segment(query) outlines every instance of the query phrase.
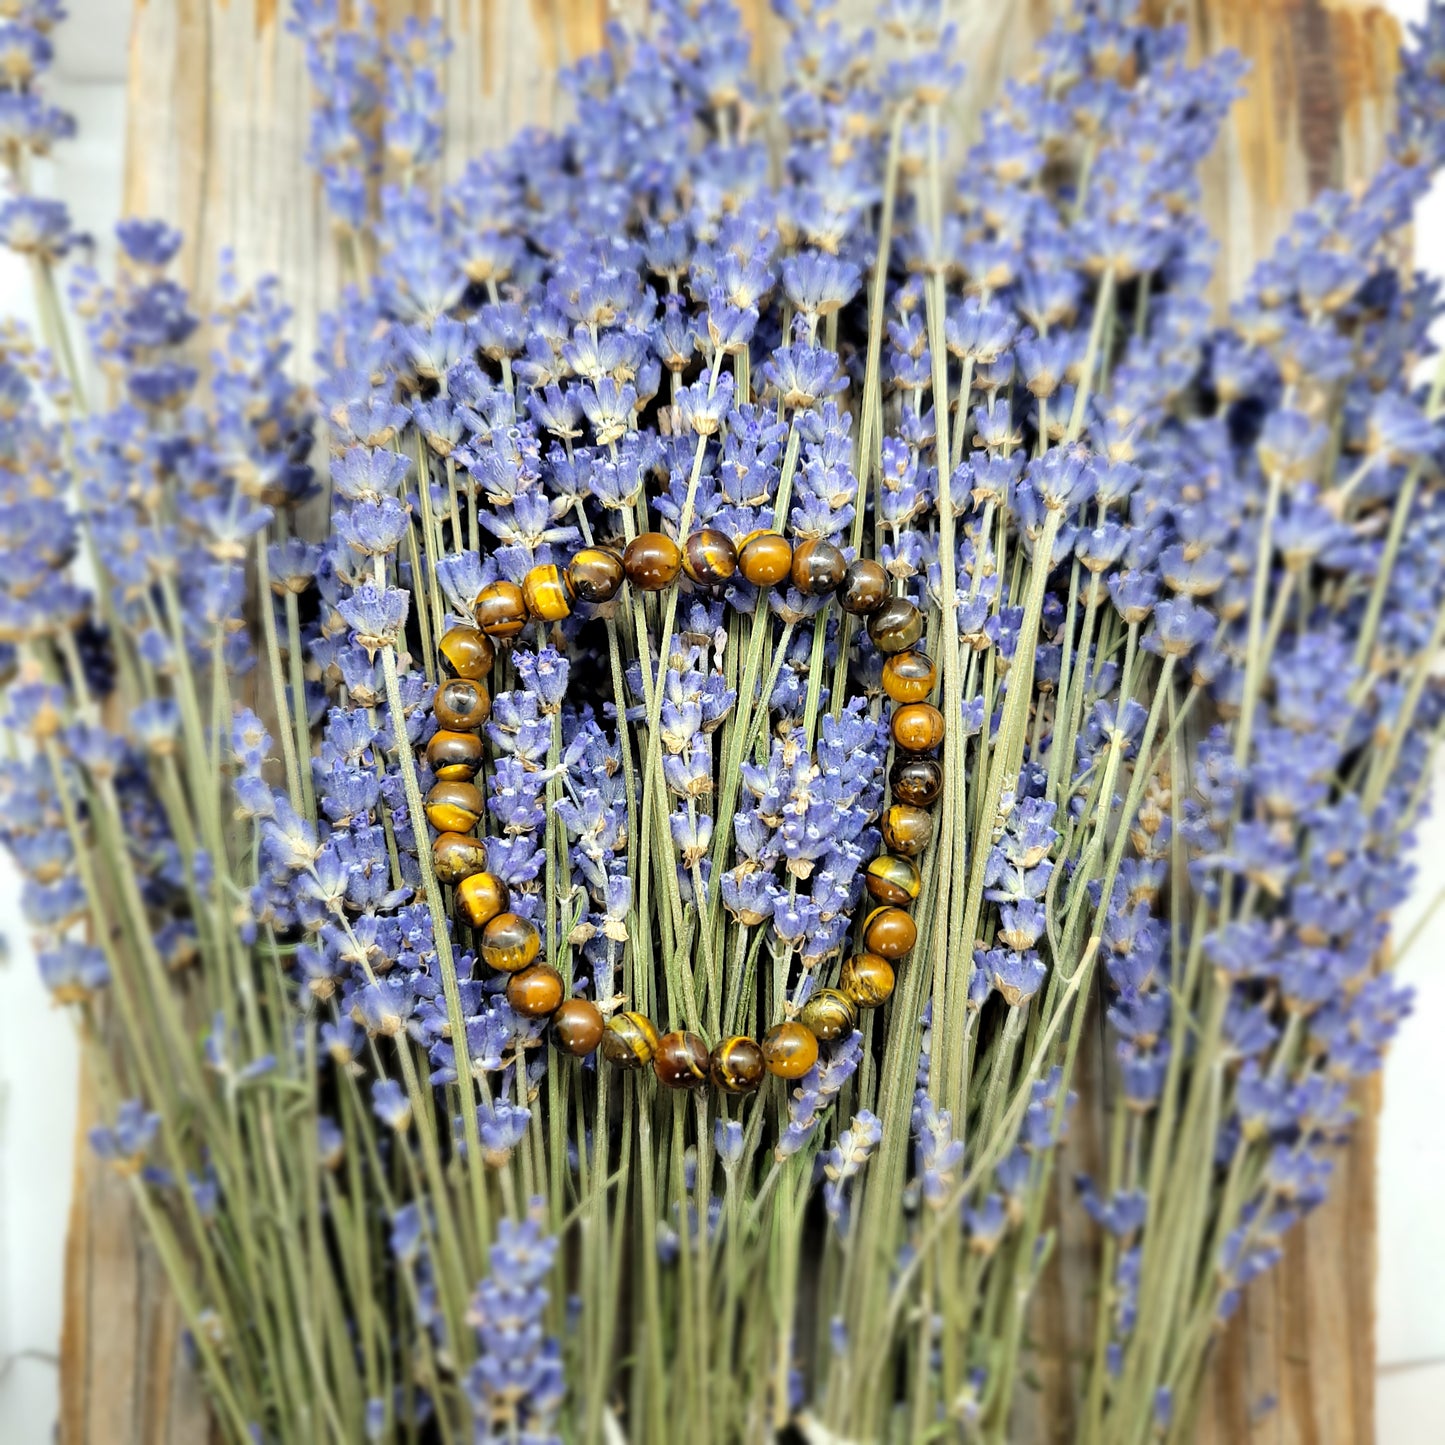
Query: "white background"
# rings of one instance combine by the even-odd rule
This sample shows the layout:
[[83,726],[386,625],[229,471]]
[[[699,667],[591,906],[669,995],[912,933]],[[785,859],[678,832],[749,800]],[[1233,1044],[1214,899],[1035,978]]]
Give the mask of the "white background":
[[[0,928],[8,937],[10,961],[0,964],[0,1443],[38,1445],[50,1439],[55,1418],[63,1252],[75,1123],[75,1056],[68,1026],[39,985],[18,908],[18,882],[7,860],[0,859]],[[1445,1436],[1445,1077],[1440,1040],[1445,1033],[1445,908],[1424,929],[1400,970],[1418,990],[1417,1012],[1390,1057],[1386,1072],[1380,1167],[1379,1434],[1381,1445],[1440,1445]],[[57,34],[58,64],[48,93],[78,118],[79,134],[38,177],[38,189],[68,202],[77,226],[94,234],[107,258],[107,234],[120,205],[128,7],[122,0],[69,0],[71,18]],[[1445,814],[1422,830],[1420,887],[1401,921],[1401,938],[1445,884]],[[1445,191],[1437,188],[1417,230],[1418,255],[1426,268],[1445,273]],[[28,275],[9,253],[0,249],[0,315],[30,316]],[[1406,20],[1423,14],[1425,0],[1391,0],[1387,7]]]

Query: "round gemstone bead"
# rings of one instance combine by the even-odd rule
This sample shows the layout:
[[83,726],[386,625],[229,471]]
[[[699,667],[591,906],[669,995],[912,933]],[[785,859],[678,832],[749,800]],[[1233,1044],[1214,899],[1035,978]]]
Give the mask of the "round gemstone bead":
[[475,829],[483,814],[485,804],[481,791],[469,782],[452,780],[437,783],[428,793],[425,800],[425,810],[428,821],[439,832],[469,833]]
[[921,890],[921,881],[917,867],[908,857],[882,853],[868,864],[864,877],[865,886],[870,895],[881,902],[904,906],[917,899]]
[[439,781],[467,781],[478,771],[482,760],[482,740],[476,732],[438,730],[429,741],[426,750],[427,761]]
[[895,985],[894,968],[888,960],[869,951],[849,957],[841,969],[839,987],[859,1009],[869,1009],[881,1006],[890,997]]
[[824,988],[814,992],[804,1004],[798,1020],[821,1041],[832,1041],[851,1033],[857,1023],[857,1010],[851,999],[840,990]]
[[[433,712],[441,728],[458,731],[478,730],[487,720],[491,710],[490,697],[485,686],[475,680],[458,677],[444,682],[438,687],[433,700]],[[491,645],[481,633],[477,634],[490,650]]]
[[906,704],[924,701],[932,692],[936,682],[936,667],[925,653],[916,650],[897,653],[887,658],[882,668],[882,682],[885,693],[893,701]]
[[944,740],[945,727],[943,715],[940,710],[928,703],[911,703],[897,707],[892,715],[891,728],[895,742],[904,752],[923,753],[937,749]]
[[481,929],[494,918],[505,913],[509,907],[510,897],[507,885],[496,875],[483,871],[466,876],[457,887],[456,904],[459,915],[474,929]]
[[863,934],[864,945],[867,950],[891,962],[896,962],[908,954],[917,940],[917,927],[912,917],[902,909],[894,906],[885,905],[871,911],[865,920]]
[[737,551],[730,537],[724,532],[711,528],[702,528],[688,538],[683,550],[682,569],[694,583],[705,586],[719,586],[731,579],[737,570]]
[[882,564],[873,559],[859,558],[848,566],[838,592],[839,602],[845,611],[855,615],[870,616],[884,605],[889,595],[889,577]]
[[502,972],[515,973],[527,968],[537,959],[541,946],[540,933],[531,921],[511,912],[503,912],[492,918],[483,928],[480,950],[483,961],[492,968]]
[[509,1004],[515,1012],[527,1017],[537,1018],[551,1016],[564,1000],[564,986],[560,973],[549,964],[536,963],[511,975],[507,982],[506,995]]
[[941,766],[934,760],[918,757],[902,757],[896,759],[889,773],[889,785],[892,795],[900,801],[925,808],[935,802],[942,790],[943,774]]
[[760,1045],[767,1071],[779,1077],[792,1080],[800,1078],[812,1068],[818,1057],[818,1040],[811,1030],[798,1021],[788,1021],[775,1026],[766,1033]]
[[677,578],[682,562],[680,549],[672,539],[659,532],[644,532],[630,542],[623,555],[623,564],[628,580],[641,591],[652,592],[663,590]]
[[880,650],[887,654],[895,654],[911,648],[922,636],[923,616],[915,604],[906,598],[895,596],[889,598],[884,605],[870,616],[867,625],[869,636]]
[[842,552],[833,544],[823,539],[809,539],[798,546],[793,554],[790,572],[792,584],[798,591],[810,596],[824,596],[833,593],[843,581],[847,570],[847,564]]
[[433,869],[438,879],[445,884],[459,885],[466,879],[485,870],[486,862],[485,846],[477,838],[459,833],[447,832],[439,835],[433,843]]
[[446,664],[457,677],[474,681],[486,677],[493,664],[495,650],[490,640],[476,628],[458,624],[444,633],[438,644],[438,649]]
[[601,1046],[604,1057],[613,1064],[626,1069],[640,1069],[651,1063],[660,1041],[655,1027],[644,1014],[629,1012],[616,1015],[607,1021]]
[[723,1092],[734,1095],[751,1093],[759,1087],[766,1073],[763,1051],[755,1040],[746,1036],[734,1036],[719,1043],[712,1052],[710,1062],[710,1075],[715,1085]]
[[663,1085],[670,1088],[701,1088],[708,1082],[710,1058],[706,1045],[696,1034],[684,1031],[674,1031],[663,1035],[655,1048],[652,1061],[655,1074]]
[[507,580],[498,580],[482,588],[473,603],[473,612],[480,630],[493,639],[510,639],[520,634],[528,621],[528,606],[521,587]]
[[777,585],[789,577],[792,563],[792,549],[786,538],[776,531],[756,531],[745,537],[739,550],[739,569],[746,580],[754,586],[765,587]]
[[907,857],[914,858],[926,849],[933,837],[933,822],[930,814],[924,809],[908,804],[897,803],[890,806],[883,815],[882,824],[883,839],[888,848]]
[[576,1057],[584,1057],[593,1053],[602,1041],[605,1030],[605,1022],[599,1008],[589,999],[574,997],[562,1002],[552,1016],[551,1028],[553,1042],[560,1050]]
[[523,576],[522,591],[527,611],[532,618],[547,622],[559,621],[570,615],[573,598],[571,585],[563,571],[553,563],[535,565]]
[[614,598],[621,587],[626,575],[621,556],[611,548],[589,547],[577,551],[568,567],[567,576],[576,597],[585,602],[595,604],[608,602]]

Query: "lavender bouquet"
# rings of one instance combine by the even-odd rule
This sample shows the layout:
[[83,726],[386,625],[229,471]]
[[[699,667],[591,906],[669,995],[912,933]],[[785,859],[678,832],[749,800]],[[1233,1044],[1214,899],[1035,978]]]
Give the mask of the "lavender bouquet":
[[1106,1033],[1107,1160],[1070,1199],[1097,1224],[1096,1330],[1077,1375],[1079,1442],[1188,1441],[1215,1330],[1326,1188],[1354,1080],[1376,1069],[1409,999],[1380,967],[1443,712],[1433,666],[1445,629],[1442,381],[1416,386],[1437,291],[1403,265],[1402,233],[1445,150],[1445,8],[1436,5],[1404,58],[1392,159],[1358,194],[1319,196],[1220,322],[1204,298],[1213,250],[1196,174],[1245,75],[1229,55],[1189,62],[1181,30],[1143,25],[1128,0],[1080,4],[973,134],[955,135],[947,104],[964,77],[939,0],[885,0],[876,32],[852,32],[823,0],[773,0],[786,40],[780,93],[760,94],[738,12],[722,0],[664,0],[568,75],[573,121],[486,154],[440,189],[442,29],[414,23],[388,35],[364,6],[295,0],[316,98],[311,147],[347,282],[325,321],[311,387],[294,380],[277,284],[227,275],[206,325],[167,271],[183,239],[162,223],[123,222],[118,274],[97,275],[61,207],[29,192],[27,163],[69,129],[42,96],[53,0],[16,0],[0,28],[0,127],[12,182],[0,239],[32,260],[44,335],[0,331],[0,590],[7,719],[0,816],[49,988],[73,1015],[108,1116],[91,1141],[127,1178],[176,1293],[223,1438],[238,1441],[1004,1441],[1029,1371],[1031,1298],[1055,1243],[1045,1212],[1090,1020]]

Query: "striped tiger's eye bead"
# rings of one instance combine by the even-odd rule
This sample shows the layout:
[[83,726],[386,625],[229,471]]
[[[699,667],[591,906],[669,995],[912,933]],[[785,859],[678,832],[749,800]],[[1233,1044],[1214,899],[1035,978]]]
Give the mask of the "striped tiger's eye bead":
[[675,1031],[661,1036],[655,1049],[652,1062],[655,1074],[664,1086],[677,1089],[686,1088],[691,1089],[706,1086],[709,1074],[709,1053],[703,1040],[693,1033],[682,1031]]
[[882,853],[868,864],[864,877],[865,886],[870,895],[881,902],[904,906],[917,899],[921,890],[921,880],[917,867],[908,857]]
[[945,726],[943,715],[940,710],[928,703],[910,703],[896,708],[891,719],[891,728],[895,742],[901,750],[912,753],[924,753],[938,748],[944,740]]
[[563,1002],[552,1015],[551,1029],[554,1044],[564,1052],[576,1057],[584,1057],[593,1053],[602,1041],[605,1031],[605,1021],[598,1006],[589,999],[574,997]]
[[483,929],[480,950],[483,961],[492,968],[502,972],[515,973],[527,968],[537,959],[541,946],[540,933],[531,921],[511,912],[503,912],[490,919]]
[[824,596],[835,592],[843,581],[847,570],[847,563],[842,552],[833,544],[823,539],[810,539],[798,546],[793,555],[790,571],[793,587],[808,596]]
[[823,988],[814,992],[804,1004],[800,1012],[799,1021],[821,1041],[832,1041],[851,1033],[857,1023],[857,1009],[849,997],[839,990]]
[[521,633],[528,621],[528,606],[521,587],[507,580],[498,580],[482,588],[473,603],[473,612],[480,630],[489,637],[497,639],[510,639]]
[[754,586],[765,587],[777,585],[789,577],[792,561],[792,549],[786,538],[776,531],[756,531],[745,537],[739,550],[739,569],[746,580]]
[[892,795],[900,801],[922,807],[930,806],[941,793],[943,782],[942,767],[934,760],[916,757],[897,758],[889,771],[889,785]]
[[481,929],[497,916],[505,914],[509,907],[510,897],[507,885],[496,875],[482,871],[466,876],[457,887],[456,904],[459,913],[473,929]]
[[872,558],[859,558],[848,566],[838,593],[840,604],[846,612],[856,615],[869,616],[881,608],[889,597],[889,577],[882,564]]
[[755,1040],[746,1036],[734,1036],[719,1043],[712,1052],[710,1063],[710,1075],[715,1085],[725,1093],[735,1095],[751,1093],[759,1087],[766,1073],[763,1051]]
[[577,598],[588,603],[597,604],[611,601],[621,588],[626,576],[621,555],[609,548],[591,547],[578,550],[567,569],[568,580]]
[[457,677],[474,681],[486,677],[493,664],[495,650],[490,640],[476,628],[464,625],[458,625],[449,629],[439,641],[438,649],[443,659]]
[[480,767],[482,758],[482,740],[476,732],[440,730],[429,740],[426,750],[427,761],[439,781],[465,781],[470,779]]
[[914,650],[898,653],[887,658],[882,668],[882,685],[887,696],[893,701],[906,704],[925,701],[932,692],[936,682],[936,667],[924,652]]
[[525,605],[532,619],[548,622],[560,621],[570,615],[573,599],[573,593],[565,573],[553,563],[533,566],[524,576],[522,589]]
[[890,997],[895,985],[894,966],[886,959],[869,951],[850,957],[844,964],[840,974],[839,987],[859,1009],[869,1009],[881,1006]]
[[434,694],[433,711],[439,724],[446,730],[469,731],[478,729],[487,721],[491,710],[490,697],[485,686],[475,680],[458,677],[442,683]]
[[628,1069],[640,1069],[651,1063],[659,1043],[659,1037],[653,1023],[643,1014],[631,1012],[616,1015],[607,1021],[601,1044],[603,1056],[616,1066]]
[[901,908],[887,905],[874,909],[865,920],[863,934],[864,945],[867,950],[891,962],[897,962],[910,952],[917,940],[917,927],[911,916]]
[[767,1070],[778,1077],[791,1080],[800,1078],[812,1068],[818,1057],[818,1040],[812,1031],[799,1022],[789,1021],[775,1026],[766,1033],[761,1043],[761,1050]]
[[737,551],[731,539],[725,532],[711,528],[703,528],[689,536],[683,550],[682,569],[693,583],[705,586],[718,586],[730,580],[737,570]]
[[537,963],[512,974],[507,983],[506,994],[508,1002],[514,1011],[526,1017],[536,1018],[551,1016],[562,1003],[565,990],[560,973],[549,964]]
[[676,579],[681,568],[682,558],[680,550],[674,540],[659,532],[645,532],[636,537],[628,545],[623,555],[623,564],[628,580],[641,591],[652,592],[663,590]]
[[482,793],[471,782],[457,781],[444,781],[436,784],[425,797],[425,810],[427,819],[438,832],[468,833],[474,830],[483,815],[485,805]]
[[915,604],[906,598],[895,596],[889,598],[884,605],[870,616],[867,625],[868,634],[879,650],[887,654],[896,654],[912,648],[923,634],[923,616]]
[[486,864],[485,848],[478,838],[448,831],[439,835],[433,843],[433,869],[438,879],[445,884],[455,885],[485,870]]
[[932,840],[933,822],[930,814],[924,809],[908,804],[892,804],[884,813],[882,827],[884,843],[890,850],[911,858],[923,852]]

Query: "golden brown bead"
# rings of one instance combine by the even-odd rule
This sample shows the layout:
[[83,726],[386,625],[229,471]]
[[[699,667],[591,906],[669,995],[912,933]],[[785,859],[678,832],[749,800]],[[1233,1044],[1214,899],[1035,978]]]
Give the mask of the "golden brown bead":
[[945,726],[943,715],[940,710],[928,703],[912,703],[900,706],[894,710],[891,721],[891,728],[896,745],[905,752],[924,753],[938,748],[944,740]]
[[562,1003],[552,1016],[551,1030],[554,1044],[564,1052],[577,1057],[584,1057],[593,1053],[602,1041],[605,1030],[605,1022],[599,1008],[589,999],[574,997]]
[[790,570],[792,584],[799,591],[808,596],[823,596],[833,593],[844,580],[847,564],[843,554],[835,545],[825,539],[809,539],[798,546],[794,552]]
[[655,1049],[652,1062],[655,1074],[663,1085],[670,1088],[701,1088],[708,1082],[710,1055],[703,1040],[695,1034],[684,1031],[675,1031],[662,1035]]
[[896,962],[910,952],[917,940],[917,927],[911,916],[901,908],[885,905],[871,911],[865,920],[863,934],[864,945],[867,950],[891,962]]
[[792,549],[786,538],[776,531],[756,531],[745,537],[739,549],[739,569],[746,580],[754,586],[765,587],[777,585],[789,577],[792,563]]
[[848,566],[838,593],[839,601],[844,610],[854,615],[869,616],[881,608],[889,597],[889,577],[882,564],[873,559],[859,558]]
[[485,846],[477,838],[459,833],[447,832],[439,835],[433,843],[433,870],[442,883],[458,885],[468,878],[485,870],[486,864]]
[[812,1031],[799,1022],[789,1021],[775,1026],[766,1033],[761,1043],[761,1050],[767,1070],[778,1077],[791,1080],[800,1078],[812,1068],[818,1057],[818,1040]]
[[483,929],[480,947],[481,958],[488,966],[501,972],[516,973],[530,966],[537,959],[541,946],[540,933],[531,921],[511,912],[503,912],[492,918]]
[[715,1085],[723,1092],[734,1095],[747,1094],[757,1089],[765,1076],[766,1068],[762,1049],[754,1039],[746,1036],[734,1036],[719,1043],[712,1052],[710,1063],[710,1075]]
[[570,615],[573,598],[571,585],[563,571],[553,563],[535,565],[525,574],[522,585],[522,592],[527,611],[533,619],[546,622],[560,621]]
[[633,1012],[617,1014],[607,1021],[601,1046],[604,1057],[616,1066],[628,1069],[640,1069],[651,1063],[659,1043],[659,1037],[653,1024],[645,1015]]
[[923,625],[922,614],[915,604],[904,597],[895,596],[889,598],[881,608],[870,616],[867,625],[869,636],[882,653],[894,654],[912,648],[922,635]]
[[621,556],[611,548],[591,547],[578,550],[567,569],[568,579],[577,597],[584,602],[596,604],[611,601],[620,589],[626,576]]
[[444,633],[438,644],[438,649],[444,661],[458,677],[474,681],[486,677],[493,664],[495,650],[490,640],[477,628],[458,624]]
[[438,832],[468,833],[474,830],[483,815],[484,805],[483,796],[473,783],[453,780],[436,783],[425,798],[425,810],[427,819]]
[[489,637],[497,639],[510,639],[521,633],[528,621],[528,606],[521,587],[511,581],[497,580],[482,588],[474,601],[473,612],[480,630]]
[[857,1010],[851,999],[840,990],[824,988],[815,991],[804,1004],[800,1012],[799,1021],[821,1041],[832,1041],[851,1033],[856,1026]]
[[872,860],[865,871],[864,882],[869,894],[879,901],[896,905],[905,905],[917,899],[921,890],[921,880],[916,865],[907,857],[890,854],[882,854]]
[[509,909],[510,897],[507,885],[496,875],[483,871],[468,875],[457,887],[456,902],[458,912],[473,929],[481,929],[494,918],[505,913]]
[[882,669],[882,682],[885,693],[893,701],[906,704],[924,701],[932,692],[936,682],[936,667],[924,652],[913,650],[899,653],[887,658]]
[[889,773],[889,784],[892,795],[899,801],[925,808],[935,802],[942,790],[943,774],[941,766],[934,760],[917,757],[901,757],[896,759]]
[[645,532],[636,537],[628,545],[623,555],[623,564],[628,580],[641,591],[652,592],[663,590],[675,581],[681,568],[682,558],[680,550],[674,540],[659,532]]
[[479,770],[482,758],[482,741],[475,732],[440,730],[429,740],[426,750],[427,761],[438,781],[468,781]]
[[876,954],[865,952],[850,957],[843,965],[840,976],[840,988],[859,1009],[869,1009],[881,1006],[890,997],[895,985],[895,973],[891,962]]
[[702,528],[689,537],[683,549],[682,562],[683,572],[695,583],[705,586],[720,586],[732,578],[737,569],[737,551],[731,539],[725,532],[711,528]]
[[434,695],[433,712],[441,728],[458,731],[470,731],[478,729],[487,721],[491,710],[490,698],[486,688],[479,681],[459,677],[443,682]]
[[564,986],[560,973],[549,964],[537,963],[512,974],[507,983],[506,994],[509,1005],[517,1013],[530,1018],[546,1017],[552,1015],[564,1000]]
[[915,857],[926,849],[933,836],[933,821],[928,811],[912,805],[899,803],[892,805],[885,811],[882,822],[883,839],[888,848],[907,857]]

